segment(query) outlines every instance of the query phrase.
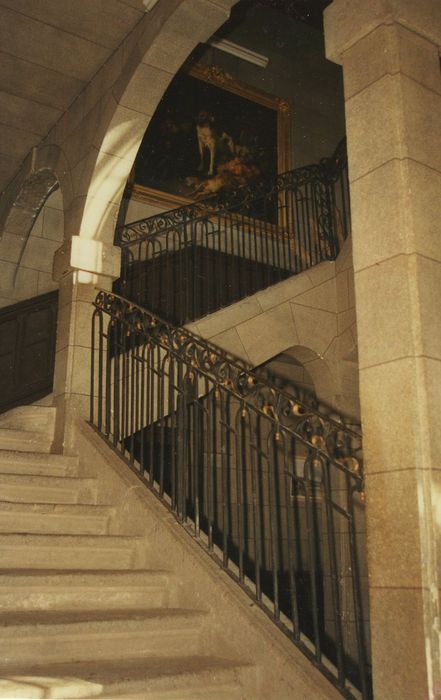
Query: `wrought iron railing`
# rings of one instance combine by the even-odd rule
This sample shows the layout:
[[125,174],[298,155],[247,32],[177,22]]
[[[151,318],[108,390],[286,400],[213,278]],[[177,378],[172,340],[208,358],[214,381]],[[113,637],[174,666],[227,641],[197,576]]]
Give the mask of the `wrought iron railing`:
[[156,493],[201,544],[346,697],[370,698],[369,653],[362,455],[360,435],[279,390],[211,344],[112,293],[100,292],[95,301],[92,332],[91,423],[124,459],[137,476]]
[[332,157],[317,164],[297,169],[279,176],[270,191],[257,186],[202,201],[117,228],[116,243],[122,247],[122,274],[113,290],[180,325],[214,311],[326,260],[334,260],[350,230],[350,217],[346,149],[343,141]]

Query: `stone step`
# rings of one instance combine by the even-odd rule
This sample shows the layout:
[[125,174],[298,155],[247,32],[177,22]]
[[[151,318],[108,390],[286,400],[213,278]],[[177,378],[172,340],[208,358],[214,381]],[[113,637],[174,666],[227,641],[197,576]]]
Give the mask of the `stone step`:
[[28,569],[66,569],[79,570],[116,569],[128,569],[137,566],[139,544],[145,541],[141,538],[117,535],[65,535],[17,534],[0,534],[0,561],[3,568]]
[[96,499],[96,480],[92,478],[64,477],[17,474],[2,474],[0,478],[0,492],[3,500],[12,502],[35,503],[52,503],[65,504],[72,503],[93,504]]
[[56,414],[56,408],[51,406],[30,405],[16,407],[0,415],[0,428],[47,433],[45,434],[53,440],[53,436]]
[[46,671],[42,672],[20,668],[11,675],[8,668],[0,669],[0,697],[6,700],[19,699],[27,700],[57,698],[61,700],[80,699],[91,700],[101,694],[100,685],[75,676],[75,667],[70,669],[70,675],[66,677],[54,676],[50,665]]
[[79,467],[79,462],[78,457],[69,456],[54,454],[28,453],[3,450],[0,453],[0,474],[23,474],[34,475],[57,476],[74,476],[78,473]]
[[24,452],[32,452],[49,453],[53,439],[47,433],[34,431],[5,428],[0,428],[0,450],[10,450]]
[[55,399],[54,397],[54,393],[52,392],[48,394],[40,399],[39,399],[31,404],[34,406],[46,406],[53,407]]
[[107,506],[69,504],[25,503],[17,503],[0,501],[0,533],[70,534],[84,535],[91,534],[106,534],[109,530],[110,519],[116,511]]
[[73,664],[53,664],[35,667],[12,666],[4,671],[0,668],[0,698],[61,698],[68,700],[75,698],[129,698],[133,700],[234,700],[243,700],[245,696],[240,684],[242,670],[238,663],[222,658],[207,656],[168,656],[164,658],[132,658],[117,660],[90,661]]
[[[126,698],[132,700],[209,700],[243,700],[245,696],[241,681],[241,675],[245,669],[236,661],[210,656],[183,656],[181,657],[169,657],[165,659],[142,659],[142,664],[136,659],[130,659],[125,663],[112,665],[108,661],[104,669],[99,668],[97,676],[103,686],[102,698]],[[84,668],[84,679],[93,678]],[[125,673],[121,674],[123,668]]]
[[83,661],[105,659],[123,659],[128,657],[154,655],[155,657],[179,654],[184,648],[188,654],[199,653],[201,625],[205,617],[204,612],[177,608],[157,608],[149,610],[128,611],[124,610],[102,611],[41,611],[6,613],[0,614],[0,643],[3,664],[34,662],[38,658],[38,663]]
[[111,694],[105,693],[104,697],[109,700],[113,698],[118,698],[121,700],[208,700],[243,700],[245,697],[242,686],[223,683],[219,686],[214,679],[213,683],[203,683],[199,686],[190,685],[190,687],[180,687],[170,690],[166,689],[162,690],[148,691],[142,690],[138,692],[121,693]]
[[0,571],[0,611],[59,610],[133,609],[156,608],[166,605],[168,601],[168,592],[169,574],[163,571],[147,570],[70,571],[66,570],[17,570],[5,569]]

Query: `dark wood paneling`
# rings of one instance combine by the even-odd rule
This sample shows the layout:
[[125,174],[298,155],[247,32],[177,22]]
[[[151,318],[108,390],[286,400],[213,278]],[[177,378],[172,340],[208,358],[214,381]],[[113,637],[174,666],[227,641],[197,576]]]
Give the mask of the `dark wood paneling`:
[[55,355],[55,350],[58,292],[54,291],[13,305],[0,310],[0,412],[21,404],[26,404],[38,399],[52,391]]

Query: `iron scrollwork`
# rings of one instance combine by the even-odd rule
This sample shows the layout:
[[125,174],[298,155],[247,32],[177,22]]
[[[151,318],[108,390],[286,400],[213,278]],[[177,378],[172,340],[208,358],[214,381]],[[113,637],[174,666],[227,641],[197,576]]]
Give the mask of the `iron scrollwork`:
[[333,237],[333,229],[327,190],[342,174],[347,168],[346,143],[344,138],[331,158],[322,159],[320,163],[301,167],[278,175],[273,185],[269,187],[261,182],[251,186],[240,188],[233,192],[225,193],[220,197],[211,195],[200,201],[127,224],[117,229],[115,244],[125,246],[145,240],[153,235],[216,215],[225,216],[232,212],[252,209],[252,204],[260,200],[271,200],[281,192],[296,191],[308,185],[313,186],[317,196],[317,203],[319,234],[322,239],[329,242]]
[[[362,554],[365,535],[361,435],[293,395],[277,388],[266,377],[185,329],[162,319],[159,315],[113,293],[102,291],[96,296],[92,327],[90,422],[146,486],[151,489],[221,565],[276,622],[305,654],[315,648],[316,665],[350,698],[354,698],[347,681],[359,688],[364,700],[371,700],[366,632],[368,625],[365,596],[367,572]],[[322,653],[332,662],[321,663]],[[353,619],[357,624],[354,637]]]
[[337,463],[360,481],[360,489],[363,475],[361,435],[332,419],[272,385],[252,369],[232,358],[224,351],[184,329],[176,327],[149,311],[111,292],[99,291],[94,303],[95,307],[123,325],[126,332],[135,336],[139,342],[147,343],[153,341],[169,353],[178,357],[202,376],[206,376],[223,390],[251,405],[273,423],[292,433],[318,455]]

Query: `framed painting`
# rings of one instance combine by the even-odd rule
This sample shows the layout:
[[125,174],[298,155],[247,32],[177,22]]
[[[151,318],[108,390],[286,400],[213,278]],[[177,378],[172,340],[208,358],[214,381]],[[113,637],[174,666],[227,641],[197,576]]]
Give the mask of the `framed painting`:
[[290,126],[290,109],[286,101],[240,83],[219,68],[197,65],[176,77],[168,88],[151,121],[138,152],[133,175],[133,196],[161,206],[171,208],[259,182],[273,181],[277,174],[291,169]]

